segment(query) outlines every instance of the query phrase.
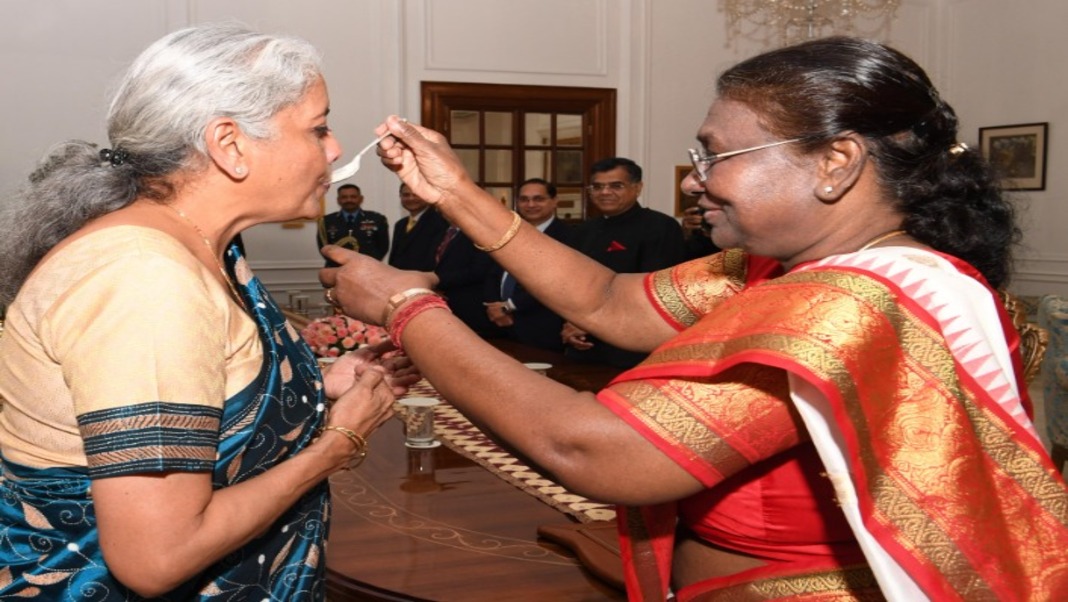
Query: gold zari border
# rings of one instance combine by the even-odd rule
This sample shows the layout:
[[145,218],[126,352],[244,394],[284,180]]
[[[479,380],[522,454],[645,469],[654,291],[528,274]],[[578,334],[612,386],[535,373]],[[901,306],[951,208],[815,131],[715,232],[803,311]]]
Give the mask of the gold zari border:
[[804,600],[808,602],[881,602],[885,600],[871,570],[865,566],[814,572],[798,575],[759,579],[687,598],[693,602],[765,602],[779,600]]
[[652,274],[652,286],[654,298],[660,310],[684,326],[692,326],[707,312],[720,302],[737,294],[745,285],[747,269],[747,255],[739,249],[732,249],[698,260],[687,262]]
[[[879,537],[891,537],[920,564],[941,575],[949,587],[968,600],[995,599],[995,591],[1051,591],[1068,570],[1063,544],[1068,517],[1064,489],[1033,450],[1016,442],[1014,429],[989,407],[995,402],[958,375],[959,366],[940,331],[897,299],[897,291],[876,278],[850,272],[814,269],[794,273],[755,287],[717,306],[715,320],[699,323],[654,353],[642,366],[644,373],[702,361],[713,375],[732,363],[732,356],[796,366],[798,374],[838,394],[830,401],[849,421],[841,427],[857,445],[854,478],[862,498],[870,499],[874,512],[868,521]],[[670,392],[654,386],[623,388],[619,382],[612,388],[635,401],[650,429],[692,446],[690,450],[729,472],[743,461],[719,435],[711,435],[692,423],[708,417]],[[1020,570],[1008,575],[987,571],[1008,551],[1020,561]],[[991,499],[1000,504],[992,513]]]

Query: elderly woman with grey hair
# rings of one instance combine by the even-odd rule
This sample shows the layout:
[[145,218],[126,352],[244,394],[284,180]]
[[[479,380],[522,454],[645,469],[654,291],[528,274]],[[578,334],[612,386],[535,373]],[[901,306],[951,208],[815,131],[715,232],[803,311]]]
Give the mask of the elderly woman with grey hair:
[[312,354],[229,241],[252,224],[315,217],[341,149],[327,124],[328,96],[317,51],[303,40],[261,34],[221,23],[177,31],[152,44],[131,66],[112,101],[108,117],[109,150],[82,142],[67,142],[53,149],[0,216],[0,304],[8,304],[6,331],[0,342],[0,395],[5,400],[0,425],[3,477],[0,487],[0,596],[55,600],[87,596],[93,600],[170,599],[322,599],[329,506],[327,476],[357,463],[367,451],[364,436],[388,419],[395,395],[413,376],[402,366],[392,372],[362,358],[343,359],[323,377]]

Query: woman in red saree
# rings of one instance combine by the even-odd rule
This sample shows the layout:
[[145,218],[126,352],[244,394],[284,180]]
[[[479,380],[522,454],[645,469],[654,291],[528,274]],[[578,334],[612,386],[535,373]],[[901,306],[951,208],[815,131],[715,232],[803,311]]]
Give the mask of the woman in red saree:
[[684,191],[697,196],[721,253],[649,275],[615,275],[538,235],[473,183],[440,135],[391,117],[380,130],[394,136],[381,144],[383,161],[555,312],[616,344],[653,353],[594,396],[538,378],[463,329],[428,289],[434,284],[424,275],[394,271],[336,250],[326,252],[345,266],[321,275],[346,313],[384,324],[440,392],[472,419],[579,493],[621,505],[620,520],[629,596],[634,600],[902,600],[1055,600],[1068,593],[1068,493],[1032,428],[1014,331],[994,292],[1009,280],[1012,247],[1020,232],[982,157],[957,141],[957,118],[916,63],[887,46],[849,38],[827,38],[762,54],[725,71],[691,154],[694,170],[683,184]]

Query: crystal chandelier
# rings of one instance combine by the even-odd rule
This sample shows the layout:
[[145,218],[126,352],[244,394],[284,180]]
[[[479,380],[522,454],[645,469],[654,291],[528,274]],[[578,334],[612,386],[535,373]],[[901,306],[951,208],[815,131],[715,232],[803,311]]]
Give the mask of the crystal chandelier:
[[777,40],[779,44],[784,45],[832,34],[849,34],[872,38],[881,37],[879,33],[888,33],[891,22],[901,0],[721,0],[721,8],[727,14],[728,42],[733,42],[740,37],[760,41],[766,46]]

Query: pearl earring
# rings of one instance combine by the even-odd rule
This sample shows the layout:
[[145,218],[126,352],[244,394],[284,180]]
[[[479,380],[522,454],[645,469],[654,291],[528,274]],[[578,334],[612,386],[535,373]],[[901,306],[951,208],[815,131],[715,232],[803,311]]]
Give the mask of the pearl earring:
[[829,186],[829,185],[824,187],[823,191],[827,194],[831,194],[834,190],[833,186]]

